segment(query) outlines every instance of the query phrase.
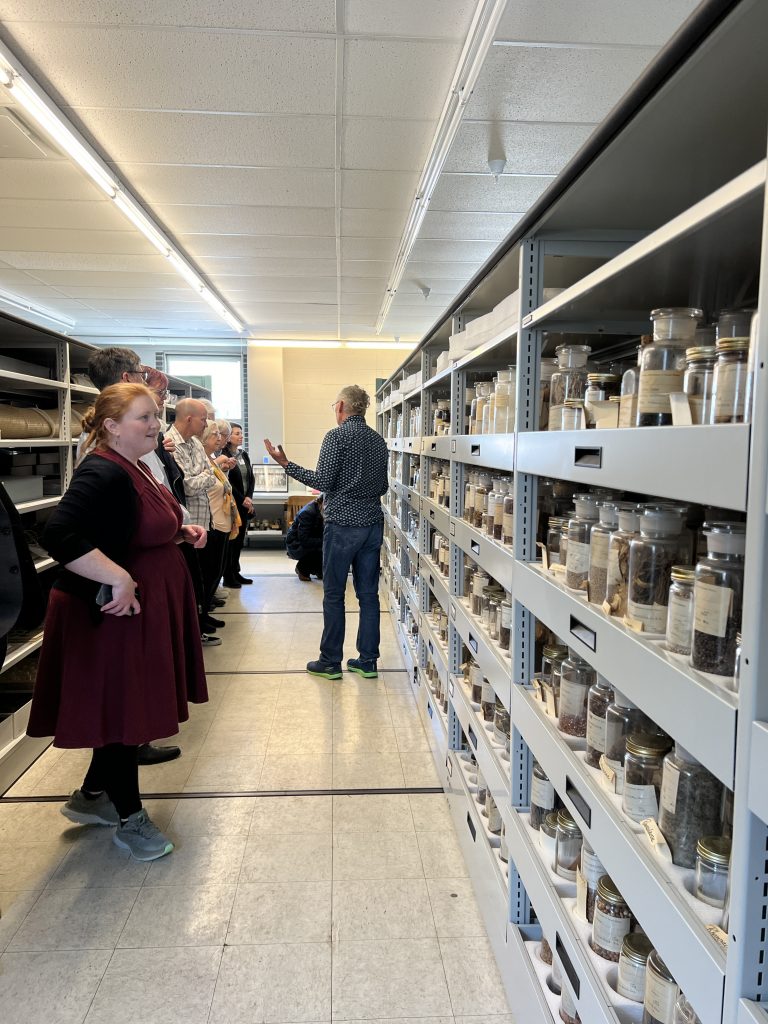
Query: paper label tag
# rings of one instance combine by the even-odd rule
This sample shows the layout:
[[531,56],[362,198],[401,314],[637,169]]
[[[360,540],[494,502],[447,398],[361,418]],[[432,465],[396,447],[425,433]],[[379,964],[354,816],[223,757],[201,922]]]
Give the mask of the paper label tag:
[[548,550],[545,543],[541,542],[537,542],[535,546],[540,549],[542,558],[542,565],[545,571],[549,571],[549,563]]
[[558,705],[554,689],[551,684],[542,683],[542,686],[547,714],[554,718],[558,718]]
[[651,817],[644,819],[640,823],[656,854],[671,864],[672,859],[671,852],[667,843],[656,820]]
[[694,587],[694,627],[696,631],[720,638],[725,638],[729,614],[732,606],[733,592],[731,588],[715,586],[698,580]]
[[658,802],[654,785],[635,784],[625,783],[623,798],[623,808],[626,814],[634,820],[640,822],[647,817],[658,818]]
[[723,952],[727,953],[728,949],[728,936],[726,932],[716,924],[711,924],[707,926],[707,930]]
[[644,414],[671,413],[670,394],[680,391],[683,378],[683,370],[643,370],[640,376],[637,408],[640,415]]
[[644,626],[643,622],[625,615],[624,620],[624,625],[631,630],[638,633],[644,632]]
[[637,399],[636,395],[621,395],[618,426],[621,428],[634,427],[636,424],[636,415]]
[[667,641],[675,648],[690,650],[691,641],[693,602],[690,598],[682,599],[674,593],[670,593],[667,627]]
[[578,868],[576,874],[576,914],[583,920],[587,920],[587,897],[588,889],[586,879]]
[[586,739],[588,747],[598,751],[604,752],[606,747],[606,721],[605,717],[600,717],[588,710]]
[[669,981],[661,977],[652,971],[646,971],[646,981],[644,1007],[655,1021],[659,1024],[673,1024],[674,1018],[674,1008],[678,993],[678,985],[673,981]]
[[531,783],[531,803],[538,807],[548,810],[552,810],[555,805],[555,792],[553,784],[548,780],[543,780],[533,775]]
[[573,541],[569,539],[567,550],[566,566],[569,573],[576,574],[581,574],[588,573],[590,562],[590,544]]
[[561,678],[560,695],[560,715],[576,717],[583,715],[586,710],[586,705],[587,695],[585,687]]
[[676,810],[676,805],[678,789],[680,777],[680,771],[673,763],[667,761],[664,767],[660,797],[661,807],[668,813],[674,815]]
[[669,397],[671,408],[673,425],[691,425],[693,421],[687,394],[680,392],[670,393]]
[[549,568],[551,572],[558,574],[564,574],[566,570],[565,565],[558,563],[551,563]]
[[607,569],[610,534],[597,532],[592,534],[591,543],[590,568],[596,568]]
[[615,792],[616,776],[616,770],[612,767],[605,754],[602,754],[599,760],[600,767],[609,789]]
[[604,600],[602,603],[601,607],[604,613],[608,616],[612,616],[612,607],[608,601]]
[[630,932],[631,918],[618,918],[607,915],[596,906],[594,911],[593,934],[594,943],[603,949],[616,954],[620,953],[624,937]]
[[658,634],[664,634],[666,630],[668,611],[668,606],[655,603],[651,605],[644,605],[629,599],[627,607],[627,619],[643,623],[643,632]]

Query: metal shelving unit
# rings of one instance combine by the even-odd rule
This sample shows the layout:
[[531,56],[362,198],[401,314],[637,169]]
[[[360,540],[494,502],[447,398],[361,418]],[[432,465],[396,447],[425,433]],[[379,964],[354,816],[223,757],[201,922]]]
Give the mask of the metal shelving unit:
[[[539,431],[539,365],[565,334],[589,335],[594,353],[607,359],[648,328],[648,311],[659,306],[691,304],[715,311],[768,295],[766,172],[768,70],[758,40],[768,35],[768,6],[756,0],[707,0],[517,229],[498,250],[377,396],[378,424],[398,468],[387,499],[387,523],[398,542],[386,547],[387,575],[401,597],[390,594],[390,607],[421,706],[430,702],[425,666],[431,660],[448,696],[447,755],[433,751],[513,1011],[528,1024],[557,1019],[557,1004],[533,947],[542,932],[556,952],[584,1024],[638,1020],[640,1009],[623,1003],[588,943],[588,926],[573,913],[573,898],[543,860],[527,816],[531,759],[540,763],[704,1024],[767,1024],[768,974],[764,968],[768,895],[768,634],[765,609],[768,605],[768,321],[762,316],[755,347],[752,424],[554,432]],[[536,538],[538,480],[542,477],[688,502],[747,513],[747,545],[740,689],[734,692],[568,590],[539,560]],[[684,872],[661,862],[639,826],[621,813],[620,800],[559,730],[531,689],[535,620],[555,632],[735,792],[729,932],[716,934],[719,913],[696,901]],[[514,551],[487,537],[462,519],[465,474],[475,468],[514,474]],[[510,363],[517,364],[515,431],[505,435],[465,435],[464,388]],[[510,659],[491,641],[462,599],[464,558],[470,558],[512,594],[514,611]],[[449,337],[517,289],[521,297],[520,322],[438,371],[437,358],[449,348]],[[462,682],[461,660],[469,650],[512,718],[509,760],[501,754]],[[507,878],[485,830],[461,751],[472,752],[502,813],[510,858]],[[433,459],[450,463],[450,511],[426,496]],[[414,509],[419,512],[419,593],[404,580],[416,552],[405,527]],[[437,530],[450,542],[450,577],[444,579],[431,559],[431,531]],[[431,436],[436,399],[450,394],[452,434]],[[433,599],[448,613],[448,649],[439,643],[427,612]],[[423,437],[409,436],[409,413],[418,408]],[[702,145],[719,137],[732,141],[705,159]],[[402,394],[399,384],[416,372],[425,383]],[[410,613],[417,629],[415,647],[402,621]],[[544,285],[561,291],[544,302]]]

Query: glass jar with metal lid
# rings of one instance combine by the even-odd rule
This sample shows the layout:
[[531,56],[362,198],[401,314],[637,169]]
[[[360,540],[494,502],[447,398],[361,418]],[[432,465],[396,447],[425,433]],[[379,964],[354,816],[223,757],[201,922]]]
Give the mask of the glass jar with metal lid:
[[499,596],[491,596],[489,604],[489,614],[488,631],[491,640],[498,641],[499,637],[499,612],[501,605],[501,601]]
[[666,648],[673,653],[690,656],[691,650],[693,623],[695,570],[693,566],[673,566],[671,572],[671,581],[668,602],[668,613],[666,635]]
[[722,340],[728,338],[743,338],[749,336],[752,319],[755,309],[737,309],[735,310],[722,310],[719,314],[716,326],[716,340]]
[[602,502],[599,507],[599,522],[592,525],[590,532],[589,576],[588,598],[591,603],[601,605],[606,597],[608,573],[608,558],[611,535],[618,529],[618,506],[611,502]]
[[706,424],[711,422],[714,374],[716,355],[715,346],[697,346],[686,349],[686,367],[683,379],[683,391],[687,396],[693,424]]
[[551,378],[550,385],[549,414],[549,430],[560,430],[561,410],[567,400],[583,399],[587,376],[586,369],[587,360],[592,350],[591,346],[582,344],[561,344],[556,349],[558,365]]
[[546,542],[548,561],[550,565],[555,564],[560,564],[560,541],[563,524],[567,524],[567,520],[557,516],[550,516],[548,520],[547,531],[547,538]]
[[509,652],[510,648],[513,610],[511,596],[506,594],[504,598],[501,602],[499,610],[499,631],[498,644],[503,651]]
[[491,683],[483,676],[481,702],[481,710],[484,722],[492,722],[494,717],[496,700],[496,695]]
[[695,894],[698,899],[711,906],[722,908],[725,904],[728,887],[731,846],[731,838],[723,836],[702,836],[697,842],[695,869]]
[[568,522],[568,541],[566,559],[565,583],[571,590],[580,590],[586,592],[589,575],[590,545],[590,535],[592,527],[598,520],[598,503],[595,497],[588,493],[574,494],[575,515]]
[[511,548],[513,544],[514,514],[514,496],[511,481],[503,500],[502,509],[502,533],[501,540],[504,545]]
[[556,808],[556,796],[554,787],[539,763],[534,760],[532,768],[530,802],[530,826],[535,830],[539,830],[546,816]]
[[582,833],[569,811],[562,807],[558,812],[555,857],[555,873],[569,881],[576,881],[577,870],[580,864],[582,843]]
[[615,791],[617,795],[623,795],[625,757],[627,736],[651,730],[651,724],[648,718],[635,704],[614,688],[614,697],[606,711],[606,750],[605,757],[607,766],[615,772]]
[[596,680],[595,670],[575,652],[569,649],[568,656],[561,664],[560,689],[558,708],[558,728],[567,735],[585,737],[587,724],[587,706],[589,689]]
[[478,529],[482,529],[484,515],[487,515],[487,500],[491,485],[491,477],[487,474],[479,474],[478,481],[475,490],[475,499],[473,507],[473,516],[472,525]]
[[630,932],[624,937],[619,959],[617,989],[618,993],[624,997],[639,1003],[644,1002],[647,960],[654,946],[644,932]]
[[659,825],[671,851],[673,864],[681,867],[694,868],[696,861],[697,842],[702,835],[714,835],[720,828],[723,799],[723,784],[676,741],[674,748],[665,755],[660,798]]
[[560,420],[558,429],[562,431],[573,430],[579,430],[586,426],[585,413],[585,404],[583,399],[567,399],[564,404],[560,407]]
[[608,875],[604,874],[598,882],[594,914],[592,935],[590,943],[592,950],[606,960],[618,963],[624,938],[630,932],[632,921],[632,912],[613,881]]
[[679,993],[679,989],[672,975],[656,949],[652,949],[647,961],[646,978],[642,1024],[673,1024],[676,1001]]
[[580,868],[577,877],[577,910],[589,923],[593,923],[597,888],[600,879],[605,873],[605,868],[585,837],[582,844]]
[[596,424],[593,403],[601,401],[607,401],[613,397],[620,397],[621,381],[617,375],[610,373],[590,373],[587,377],[587,385],[584,395],[584,405],[587,428],[594,428]]
[[474,572],[472,579],[472,590],[470,608],[473,615],[480,619],[482,613],[482,604],[484,588],[489,585],[490,581],[489,575],[480,569]]
[[697,322],[703,318],[703,310],[687,307],[656,309],[649,314],[653,325],[653,341],[642,351],[637,408],[637,426],[671,425],[672,421],[669,394],[682,391],[685,365],[685,351],[694,341]]
[[669,592],[672,566],[678,561],[679,547],[679,538],[683,525],[682,513],[678,507],[666,504],[645,505],[639,520],[640,536],[632,539],[630,546],[627,618],[645,633],[661,636],[666,634]]
[[606,751],[606,716],[607,710],[614,697],[614,691],[609,682],[599,674],[589,690],[588,697],[585,762],[592,767],[598,768],[600,764],[600,758]]
[[568,532],[568,523],[571,516],[575,515],[575,510],[571,510],[568,515],[568,517],[563,519],[563,524],[561,528],[560,549],[560,565],[566,566],[567,556]]
[[488,820],[488,829],[492,834],[501,836],[502,821],[501,814],[495,801],[489,789],[486,794],[485,815]]
[[687,1000],[681,991],[676,1000],[673,1018],[673,1024],[701,1024],[700,1020],[690,1003]]
[[471,699],[474,704],[480,705],[482,700],[483,674],[482,669],[474,660],[470,660],[469,667],[469,680],[471,691]]
[[707,541],[707,557],[699,561],[696,567],[694,589],[694,620],[691,662],[695,669],[721,676],[733,677],[736,653],[736,638],[741,629],[744,572],[745,528],[744,523],[712,522],[703,524],[702,529]]
[[650,817],[659,820],[659,799],[663,768],[663,759],[672,742],[668,737],[649,733],[629,735],[626,740],[626,752],[624,766],[624,790],[622,800],[622,809],[629,817],[638,822]]
[[750,390],[749,357],[750,339],[746,338],[722,338],[716,342],[717,360],[714,371],[712,423],[741,423],[748,422],[750,417]]
[[472,524],[474,512],[474,501],[477,478],[476,474],[470,472],[464,486],[464,496],[463,519]]
[[500,698],[496,697],[493,725],[493,739],[495,743],[508,748],[510,741],[510,732],[511,724],[510,715]]
[[558,811],[554,810],[547,813],[541,823],[539,831],[539,844],[542,851],[543,858],[548,867],[554,870],[558,817]]
[[555,642],[544,645],[543,650],[541,676],[546,680],[551,681],[556,676],[559,681],[561,667],[563,662],[568,657],[568,649],[566,645]]
[[622,617],[626,614],[629,579],[629,559],[631,542],[639,533],[640,508],[635,504],[617,505],[618,528],[611,533],[609,540],[608,562],[605,599],[610,608],[610,614]]
[[567,984],[562,986],[561,991],[561,1000],[559,1010],[559,1018],[566,1024],[580,1024],[580,1018],[576,1008],[575,1001],[569,989]]

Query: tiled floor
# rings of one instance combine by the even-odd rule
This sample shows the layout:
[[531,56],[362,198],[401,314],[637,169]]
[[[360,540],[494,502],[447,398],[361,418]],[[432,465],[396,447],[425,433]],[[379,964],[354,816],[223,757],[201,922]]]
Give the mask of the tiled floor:
[[[0,804],[0,1021],[6,1024],[302,1024],[431,1018],[431,1024],[511,1024],[504,993],[442,794],[413,794],[237,796],[266,791],[431,787],[438,784],[429,749],[399,658],[388,616],[383,615],[382,669],[376,682],[347,675],[337,684],[304,675],[304,662],[317,654],[322,594],[319,583],[299,584],[282,552],[246,555],[246,571],[256,574],[256,583],[233,594],[224,609],[223,646],[206,651],[211,702],[194,709],[178,738],[185,754],[175,763],[141,770],[147,810],[177,845],[170,857],[142,865],[112,844],[109,830],[71,827],[54,803]],[[7,795],[62,795],[80,784],[88,753],[49,749]],[[356,613],[349,613],[347,655],[352,656]],[[150,794],[202,794],[181,799]]]

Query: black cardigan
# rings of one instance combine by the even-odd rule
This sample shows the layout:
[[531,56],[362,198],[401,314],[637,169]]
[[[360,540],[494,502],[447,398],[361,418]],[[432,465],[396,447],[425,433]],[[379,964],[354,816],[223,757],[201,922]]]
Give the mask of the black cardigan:
[[[228,478],[233,490],[233,496],[238,509],[242,517],[244,498],[252,498],[254,489],[255,479],[248,454],[243,449],[241,453],[247,469],[247,481],[244,488],[241,470],[237,465],[228,472]],[[224,450],[231,458],[237,458],[237,450],[232,448],[228,445]]]
[[294,559],[300,559],[313,552],[322,551],[323,541],[324,520],[318,504],[315,499],[300,509],[286,535],[285,539],[287,554]]

